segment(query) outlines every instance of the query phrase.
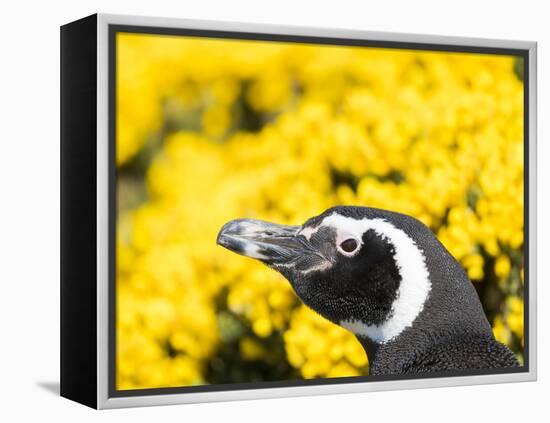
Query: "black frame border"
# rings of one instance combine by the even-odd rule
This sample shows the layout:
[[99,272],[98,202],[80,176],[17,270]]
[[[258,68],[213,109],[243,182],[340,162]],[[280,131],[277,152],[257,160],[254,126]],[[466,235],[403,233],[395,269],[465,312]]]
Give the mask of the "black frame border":
[[97,362],[98,358],[97,341],[97,151],[97,35],[98,15],[91,15],[60,27],[60,231],[60,358],[60,395],[93,408],[97,408]]
[[[158,395],[246,390],[323,385],[340,385],[346,383],[359,383],[383,381],[415,380],[518,373],[529,373],[529,279],[530,275],[529,218],[529,160],[530,124],[529,120],[530,78],[529,49],[470,46],[440,43],[431,43],[400,41],[392,41],[265,33],[150,26],[114,24],[108,24],[108,152],[109,156],[108,175],[108,226],[109,230],[108,243],[108,345],[108,398],[117,398]],[[435,372],[424,375],[382,375],[255,382],[230,384],[223,384],[120,390],[116,389],[116,222],[117,218],[116,187],[117,176],[116,167],[116,65],[117,50],[116,37],[117,33],[126,33],[256,41],[297,43],[353,47],[363,47],[393,49],[502,55],[521,57],[523,62],[524,108],[524,255],[524,304],[524,365],[516,368],[487,369]]]

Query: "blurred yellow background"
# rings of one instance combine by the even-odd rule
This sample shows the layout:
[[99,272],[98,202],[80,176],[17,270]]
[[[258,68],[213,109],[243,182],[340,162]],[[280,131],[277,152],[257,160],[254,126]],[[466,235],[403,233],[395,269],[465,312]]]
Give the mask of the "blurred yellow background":
[[523,102],[522,61],[503,56],[296,44],[118,33],[117,38],[116,132],[118,209],[117,226],[117,389],[129,389],[221,383],[362,375],[368,374],[368,362],[360,345],[351,334],[321,318],[300,303],[283,277],[253,261],[216,246],[216,233],[225,221],[239,217],[252,217],[296,225],[334,205],[365,205],[407,213],[427,223],[465,268],[478,291],[497,338],[511,347],[521,361],[523,350]]

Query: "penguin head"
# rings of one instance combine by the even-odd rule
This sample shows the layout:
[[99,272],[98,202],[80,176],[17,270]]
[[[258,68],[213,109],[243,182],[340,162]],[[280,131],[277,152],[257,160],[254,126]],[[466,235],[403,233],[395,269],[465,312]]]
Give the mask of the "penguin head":
[[225,224],[218,235],[217,243],[236,253],[259,260],[280,273],[290,282],[295,292],[306,305],[327,319],[375,343],[384,343],[393,339],[413,323],[422,310],[431,290],[431,283],[424,250],[419,245],[417,241],[436,238],[427,227],[412,217],[374,208],[341,206],[332,208],[298,226],[289,226],[248,219],[236,219]]

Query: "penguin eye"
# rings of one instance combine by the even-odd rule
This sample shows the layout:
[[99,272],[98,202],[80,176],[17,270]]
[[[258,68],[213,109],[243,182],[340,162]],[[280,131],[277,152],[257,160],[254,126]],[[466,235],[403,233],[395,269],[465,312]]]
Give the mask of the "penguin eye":
[[350,238],[345,240],[339,245],[339,246],[342,251],[346,253],[351,253],[355,251],[358,248],[359,244],[356,239]]

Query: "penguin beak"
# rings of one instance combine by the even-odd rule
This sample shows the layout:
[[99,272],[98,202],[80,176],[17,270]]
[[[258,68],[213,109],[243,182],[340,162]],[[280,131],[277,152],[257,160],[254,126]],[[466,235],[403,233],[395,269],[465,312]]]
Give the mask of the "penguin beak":
[[307,250],[304,240],[297,236],[300,226],[291,226],[281,225],[263,221],[251,219],[237,219],[229,222],[224,225],[220,231],[217,238],[217,243],[235,253],[260,260],[267,264],[275,264],[287,263],[303,255]]

